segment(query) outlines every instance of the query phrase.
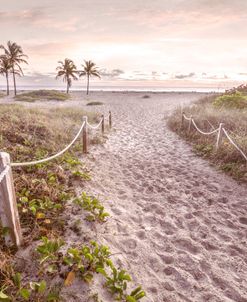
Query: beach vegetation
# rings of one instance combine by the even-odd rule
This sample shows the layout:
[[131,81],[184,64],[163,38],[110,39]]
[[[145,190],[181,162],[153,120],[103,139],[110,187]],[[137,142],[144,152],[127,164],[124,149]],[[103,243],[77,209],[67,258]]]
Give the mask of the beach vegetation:
[[15,100],[20,101],[26,102],[45,101],[64,101],[69,99],[69,95],[65,93],[59,91],[53,90],[35,90],[37,91],[24,92],[26,93],[18,94],[15,98]]
[[213,105],[218,108],[228,108],[239,109],[243,109],[247,108],[247,95],[246,95],[242,92],[237,91],[230,94],[226,94],[219,96],[214,100]]

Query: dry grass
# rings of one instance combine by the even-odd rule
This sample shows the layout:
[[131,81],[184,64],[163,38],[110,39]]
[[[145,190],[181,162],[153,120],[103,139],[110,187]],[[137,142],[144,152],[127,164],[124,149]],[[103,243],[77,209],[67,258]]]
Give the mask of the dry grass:
[[[216,135],[205,136],[200,134],[192,128],[190,133],[187,132],[188,122],[184,121],[184,128],[181,130],[181,108],[178,108],[169,119],[168,123],[171,129],[178,133],[181,136],[193,144],[197,153],[204,157],[209,159],[220,168],[235,178],[242,181],[247,182],[247,177],[246,162],[242,156],[229,142],[224,136],[222,143],[217,153],[215,151]],[[199,128],[206,132],[217,128],[220,122],[224,122],[224,127],[228,132],[232,138],[243,151],[247,155],[247,109],[242,110],[230,108],[222,108],[220,109],[214,106],[214,102],[217,95],[209,96],[202,99],[190,106],[183,108],[183,110],[187,116],[193,116],[194,119]]]
[[69,95],[65,93],[54,90],[36,90],[38,91],[33,91],[20,94],[15,97],[15,100],[20,101],[28,102],[43,101],[64,101],[68,99],[69,99]]

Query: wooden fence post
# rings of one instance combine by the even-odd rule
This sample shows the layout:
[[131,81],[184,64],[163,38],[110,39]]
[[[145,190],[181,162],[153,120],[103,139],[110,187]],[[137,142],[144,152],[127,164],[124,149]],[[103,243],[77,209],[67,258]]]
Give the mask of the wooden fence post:
[[112,115],[110,110],[109,113],[109,128],[112,128]]
[[101,122],[102,130],[102,136],[104,133],[104,126],[105,128],[104,123],[104,115],[102,113],[102,124]]
[[87,116],[83,116],[83,120],[85,123],[83,129],[83,153],[87,153],[88,151],[88,139],[87,135],[88,137],[87,133],[88,135],[87,130],[87,120],[88,120]]
[[[9,231],[6,236],[6,243],[8,244],[11,242],[18,247],[22,244],[22,237],[19,216],[17,206],[14,186],[12,173],[11,166],[9,168],[5,176],[0,183],[0,216],[1,222],[3,227],[7,227]],[[10,166],[10,158],[9,154],[5,152],[0,152],[0,172],[4,170],[8,166]]]
[[222,137],[222,131],[223,123],[220,123],[217,137],[216,146],[216,152],[218,150],[221,143]]
[[190,118],[188,128],[188,134],[190,132],[192,123],[192,118],[194,117],[190,116]]

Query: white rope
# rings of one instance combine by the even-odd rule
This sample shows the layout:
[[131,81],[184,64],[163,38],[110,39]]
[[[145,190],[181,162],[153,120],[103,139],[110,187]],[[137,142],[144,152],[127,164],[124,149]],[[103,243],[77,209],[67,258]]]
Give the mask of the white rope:
[[19,163],[11,163],[11,166],[15,167],[22,166],[26,166],[38,164],[46,162],[51,160],[61,155],[67,151],[75,142],[77,140],[83,129],[85,124],[85,121],[84,121],[81,126],[81,127],[75,137],[71,142],[69,145],[68,145],[62,150],[56,154],[52,156],[39,160],[27,162]]
[[237,146],[229,135],[227,131],[223,128],[222,129],[223,131],[226,136],[231,143],[242,155],[245,159],[247,162],[247,157],[244,152],[240,149],[241,148]]
[[219,131],[219,128],[216,129],[210,132],[205,132],[199,129],[194,120],[192,118],[192,122],[195,127],[197,131],[204,135],[210,135],[215,133]]
[[184,113],[183,116],[186,120],[190,120],[191,118],[186,116]]
[[4,170],[0,173],[0,184],[1,182],[4,178],[8,172],[10,168],[10,167],[11,166],[7,165]]
[[91,129],[95,129],[99,128],[99,127],[102,123],[103,122],[103,118],[101,118],[100,122],[95,126],[92,125],[87,122],[87,124]]

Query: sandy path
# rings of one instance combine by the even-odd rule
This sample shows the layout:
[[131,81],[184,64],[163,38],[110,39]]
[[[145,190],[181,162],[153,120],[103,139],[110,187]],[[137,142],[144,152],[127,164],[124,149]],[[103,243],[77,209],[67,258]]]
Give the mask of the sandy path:
[[132,274],[137,282],[140,282],[147,291],[148,296],[145,301],[236,301],[240,302],[247,301],[247,247],[246,243],[247,227],[246,211],[247,207],[246,186],[240,186],[234,181],[218,172],[206,162],[195,156],[191,149],[166,127],[164,117],[178,102],[187,102],[199,97],[195,95],[168,94],[161,97],[154,95],[149,99],[143,99],[138,95],[127,97],[121,94],[104,106],[106,110],[111,109],[114,114],[113,120],[116,131],[111,133],[105,145],[92,149],[87,161],[92,168],[93,179],[85,190],[99,194],[111,216],[101,231],[101,236],[114,252],[121,253],[115,256]]

